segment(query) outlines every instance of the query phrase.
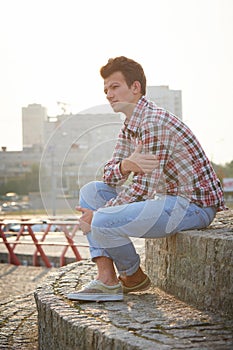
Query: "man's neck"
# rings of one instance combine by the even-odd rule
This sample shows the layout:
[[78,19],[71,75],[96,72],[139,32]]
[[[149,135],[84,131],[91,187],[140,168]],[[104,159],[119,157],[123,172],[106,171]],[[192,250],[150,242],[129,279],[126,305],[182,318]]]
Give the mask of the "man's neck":
[[126,116],[126,121],[129,121],[132,115],[137,104],[141,97],[141,96],[136,99],[135,100],[133,103],[128,104],[128,105],[125,109],[124,113]]

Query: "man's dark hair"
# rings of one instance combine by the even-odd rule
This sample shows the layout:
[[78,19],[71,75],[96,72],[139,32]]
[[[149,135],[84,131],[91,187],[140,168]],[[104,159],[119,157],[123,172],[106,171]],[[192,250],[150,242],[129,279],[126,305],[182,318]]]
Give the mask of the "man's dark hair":
[[100,73],[103,79],[107,78],[112,74],[118,71],[122,73],[129,88],[135,81],[139,81],[141,85],[141,91],[142,95],[146,95],[146,78],[142,67],[140,64],[133,60],[123,56],[119,56],[121,57],[111,58],[109,59],[107,64],[100,69]]

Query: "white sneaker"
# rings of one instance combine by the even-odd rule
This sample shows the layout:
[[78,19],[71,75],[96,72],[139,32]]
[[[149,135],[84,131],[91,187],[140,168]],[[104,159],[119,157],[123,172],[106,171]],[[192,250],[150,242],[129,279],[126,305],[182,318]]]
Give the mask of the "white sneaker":
[[123,300],[123,294],[122,287],[121,283],[117,283],[119,284],[113,286],[109,286],[105,284],[98,280],[93,280],[81,290],[76,292],[72,292],[67,295],[67,298],[71,300],[82,301],[119,301]]

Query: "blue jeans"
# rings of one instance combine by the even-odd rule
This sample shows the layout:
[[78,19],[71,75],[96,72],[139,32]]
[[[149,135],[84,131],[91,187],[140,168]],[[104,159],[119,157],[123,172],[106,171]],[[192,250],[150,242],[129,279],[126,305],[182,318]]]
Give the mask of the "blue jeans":
[[120,275],[131,275],[136,272],[140,265],[140,258],[135,249],[129,237],[148,238],[154,238],[165,237],[180,231],[205,228],[213,221],[216,213],[216,209],[212,207],[202,208],[180,196],[163,195],[159,195],[154,199],[109,207],[104,207],[105,203],[109,200],[117,196],[117,192],[115,188],[99,181],[94,181],[84,185],[80,191],[80,203],[81,207],[88,208],[95,211],[92,222],[91,231],[86,235],[89,242],[90,252],[92,259],[102,256],[108,257],[112,259]]

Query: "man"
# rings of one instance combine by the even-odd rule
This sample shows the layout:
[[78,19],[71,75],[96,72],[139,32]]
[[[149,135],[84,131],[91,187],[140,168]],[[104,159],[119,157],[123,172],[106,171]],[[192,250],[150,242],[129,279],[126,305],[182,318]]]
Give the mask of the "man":
[[94,181],[84,186],[80,192],[80,205],[77,209],[82,212],[79,225],[89,241],[91,257],[97,266],[98,273],[96,278],[80,291],[68,294],[70,300],[108,301],[122,300],[125,293],[147,290],[150,285],[150,279],[142,270],[140,266],[140,259],[129,237],[157,238],[167,236],[183,230],[206,228],[213,220],[217,211],[225,209],[221,185],[210,163],[197,139],[186,125],[171,113],[157,106],[154,102],[148,101],[146,97],[146,79],[141,65],[134,61],[125,57],[118,57],[109,60],[107,64],[101,68],[100,72],[104,82],[104,91],[109,102],[115,112],[122,112],[125,116],[125,121],[118,138],[112,158],[105,166],[104,171],[103,182]]

